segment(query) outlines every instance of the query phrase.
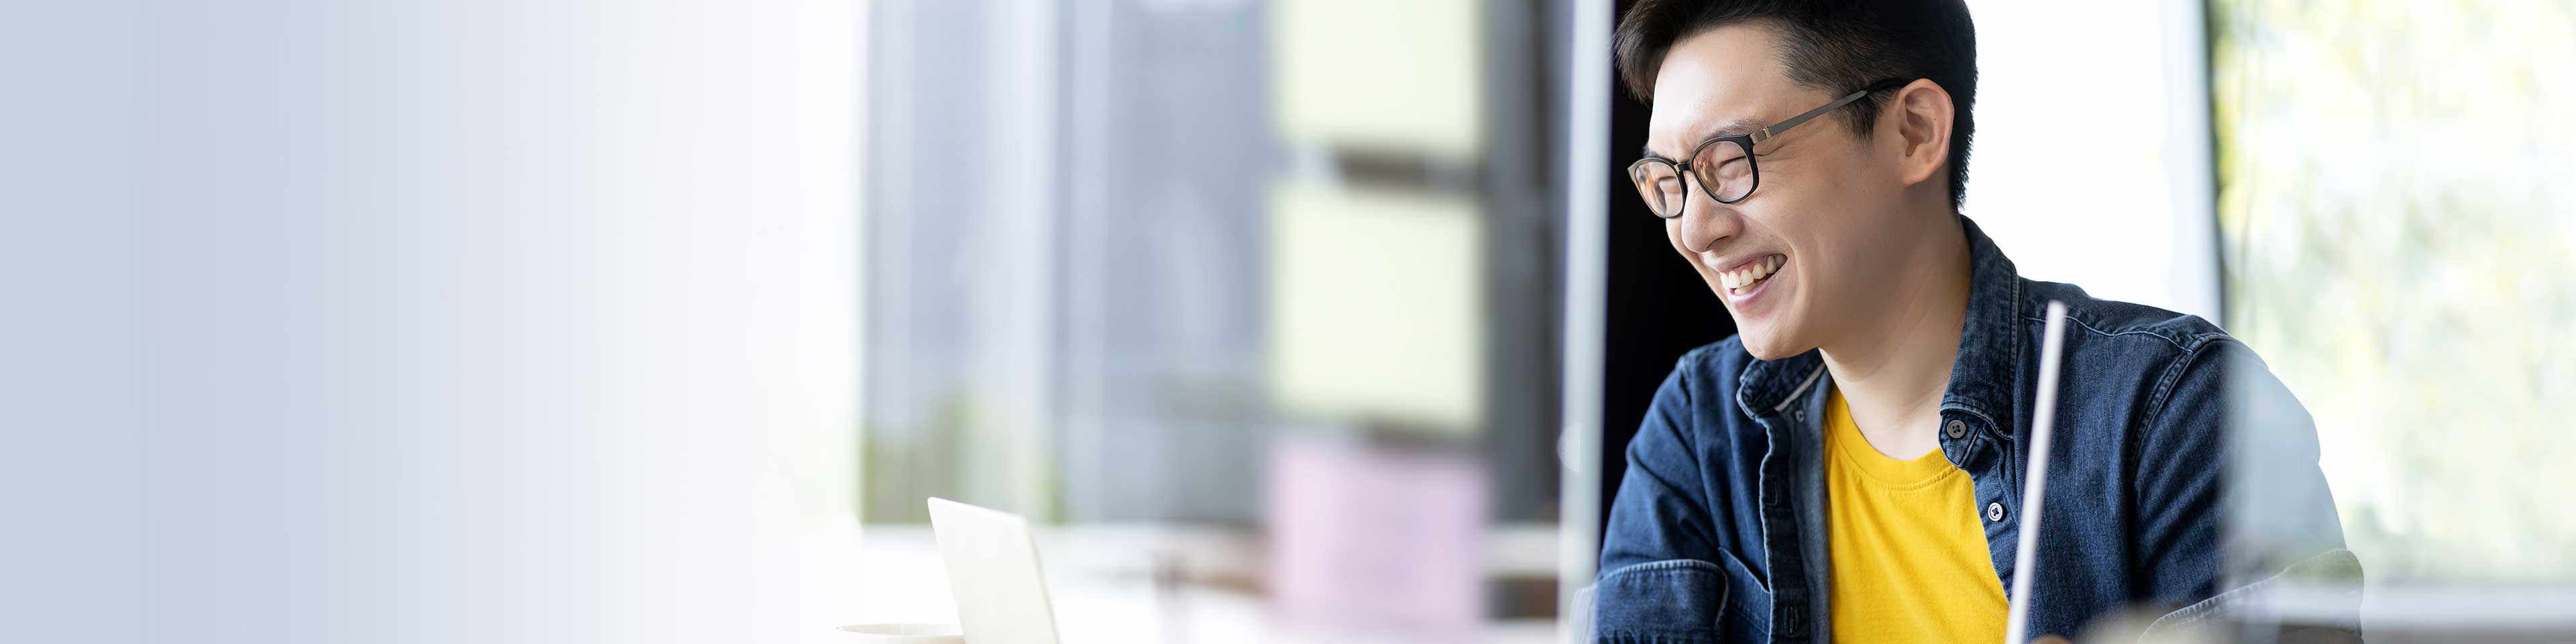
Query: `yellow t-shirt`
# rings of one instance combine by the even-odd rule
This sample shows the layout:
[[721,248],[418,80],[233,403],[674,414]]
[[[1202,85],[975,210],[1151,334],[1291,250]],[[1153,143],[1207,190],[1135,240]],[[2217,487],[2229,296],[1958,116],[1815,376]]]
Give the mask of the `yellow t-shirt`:
[[2002,639],[2009,606],[1991,562],[1970,476],[1950,463],[1939,448],[1910,461],[1890,458],[1868,444],[1851,417],[1844,398],[1837,389],[1828,396],[1824,430],[1833,635],[1837,640],[1852,642],[1992,642]]

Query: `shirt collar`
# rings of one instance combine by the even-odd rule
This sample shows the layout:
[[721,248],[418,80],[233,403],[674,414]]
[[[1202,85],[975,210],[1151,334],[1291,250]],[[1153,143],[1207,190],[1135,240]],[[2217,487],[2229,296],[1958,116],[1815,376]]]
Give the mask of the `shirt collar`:
[[1997,427],[1998,414],[2012,411],[2026,335],[2022,323],[2022,282],[2013,263],[1974,222],[1963,216],[1959,220],[1967,242],[1971,264],[1970,286],[1959,347],[1942,405],[1944,411],[1954,410],[1978,417],[1988,427]]

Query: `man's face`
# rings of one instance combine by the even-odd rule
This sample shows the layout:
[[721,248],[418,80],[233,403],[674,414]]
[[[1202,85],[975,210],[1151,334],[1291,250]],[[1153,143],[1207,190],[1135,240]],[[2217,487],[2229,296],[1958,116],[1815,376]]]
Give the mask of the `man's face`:
[[[1746,199],[1734,204],[1718,203],[1691,180],[1684,215],[1666,221],[1670,243],[1710,285],[1734,318],[1744,347],[1755,357],[1768,360],[1796,355],[1851,335],[1890,298],[1884,270],[1906,251],[1906,232],[1890,227],[1905,187],[1895,164],[1899,145],[1875,145],[1856,136],[1840,114],[1826,114],[1754,146],[1760,184]],[[1647,147],[1654,155],[1678,161],[1711,136],[1752,131],[1825,104],[1840,96],[1792,83],[1779,57],[1774,30],[1766,24],[1724,26],[1680,41],[1669,51],[1656,77]],[[1884,112],[1874,139],[1888,139],[1891,121]]]

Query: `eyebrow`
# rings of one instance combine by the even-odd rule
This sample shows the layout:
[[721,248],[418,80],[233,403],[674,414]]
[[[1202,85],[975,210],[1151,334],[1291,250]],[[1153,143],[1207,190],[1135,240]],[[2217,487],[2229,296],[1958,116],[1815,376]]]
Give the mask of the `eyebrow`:
[[[1761,127],[1760,122],[1739,118],[1714,124],[1703,129],[1706,134],[1688,140],[1690,146],[1696,146],[1713,138],[1749,133]],[[1649,142],[1640,150],[1647,157],[1664,158],[1656,153],[1653,148],[1653,142]]]

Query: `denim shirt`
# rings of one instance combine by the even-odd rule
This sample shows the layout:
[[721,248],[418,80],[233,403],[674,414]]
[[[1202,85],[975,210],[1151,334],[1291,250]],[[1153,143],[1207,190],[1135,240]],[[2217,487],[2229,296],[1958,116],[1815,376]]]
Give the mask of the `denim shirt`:
[[[2060,391],[2028,633],[2074,635],[2094,617],[2143,604],[2176,618],[2209,616],[2223,583],[2255,579],[2291,560],[2335,552],[2357,577],[2316,459],[2315,433],[2306,414],[2246,347],[2203,319],[2140,305],[2093,299],[2074,286],[2023,279],[1983,232],[1962,216],[1973,270],[1962,336],[1935,430],[1941,453],[1973,479],[1976,508],[1992,564],[2003,588],[2012,588],[2045,304],[2059,299],[2069,306]],[[1829,567],[1820,424],[1831,380],[1817,351],[1773,361],[1755,360],[1731,338],[1687,353],[1662,385],[1627,452],[1628,466],[1609,515],[1594,598],[1594,640],[1609,642],[1830,642]],[[2222,490],[2230,445],[2255,445],[2265,460],[2261,490]],[[2221,530],[2236,494],[2260,492],[2282,512],[2265,511],[2268,530]],[[2231,426],[2261,425],[2259,444],[2231,434]]]

